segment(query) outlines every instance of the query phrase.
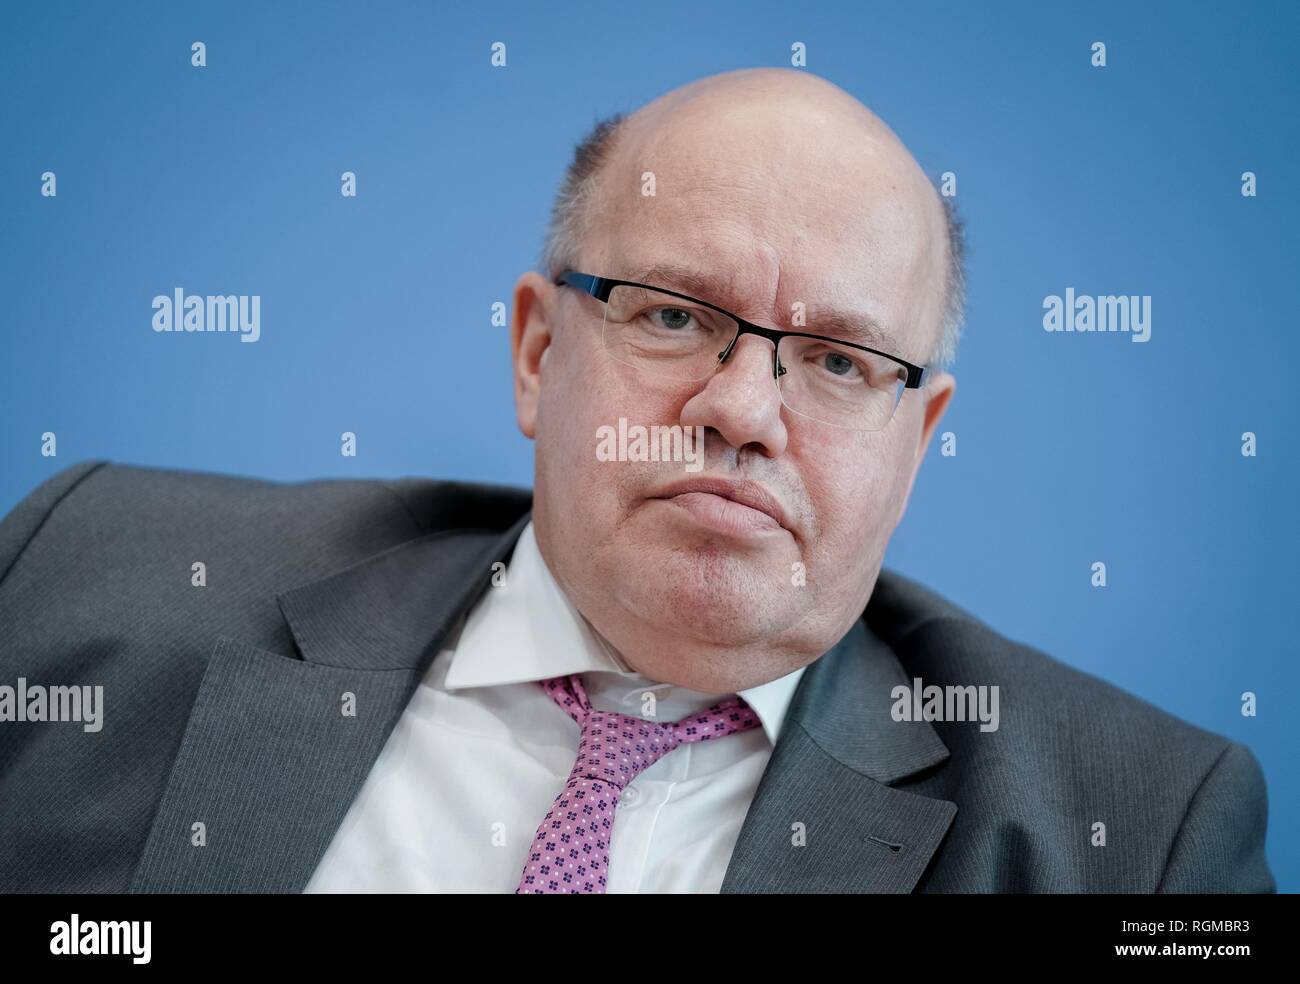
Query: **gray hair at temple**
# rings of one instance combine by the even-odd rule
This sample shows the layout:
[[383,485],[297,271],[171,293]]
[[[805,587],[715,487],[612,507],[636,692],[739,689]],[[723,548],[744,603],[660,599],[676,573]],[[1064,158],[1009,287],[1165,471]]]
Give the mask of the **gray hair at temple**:
[[[540,270],[551,280],[574,264],[579,243],[587,225],[587,212],[596,195],[600,168],[611,153],[613,139],[624,116],[616,113],[598,122],[589,134],[577,145],[554,202],[540,260]],[[925,364],[933,370],[948,370],[954,362],[965,315],[965,243],[964,226],[950,197],[940,196],[947,224],[948,263],[943,320],[936,350]]]

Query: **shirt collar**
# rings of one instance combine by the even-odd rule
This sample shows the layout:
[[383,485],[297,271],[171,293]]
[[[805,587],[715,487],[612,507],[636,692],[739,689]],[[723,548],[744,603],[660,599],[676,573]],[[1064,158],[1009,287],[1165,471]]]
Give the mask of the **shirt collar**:
[[[480,603],[470,611],[455,647],[444,683],[447,691],[533,681],[576,673],[609,671],[627,677],[631,685],[662,686],[630,669],[619,652],[600,635],[564,594],[541,556],[530,520],[520,535],[501,584],[487,589]],[[737,692],[755,711],[771,744],[775,745],[791,701],[805,667],[801,667],[783,677]],[[694,694],[684,688],[673,688],[677,695]]]

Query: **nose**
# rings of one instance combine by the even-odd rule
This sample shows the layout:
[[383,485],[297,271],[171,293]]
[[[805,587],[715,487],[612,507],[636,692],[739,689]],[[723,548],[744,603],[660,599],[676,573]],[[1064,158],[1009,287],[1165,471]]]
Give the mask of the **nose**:
[[784,453],[788,437],[782,414],[783,405],[773,372],[775,354],[772,342],[754,335],[745,335],[732,347],[727,360],[714,371],[703,388],[684,405],[681,412],[682,426],[704,426],[716,429],[731,446],[740,449],[753,443],[767,457],[776,457]]

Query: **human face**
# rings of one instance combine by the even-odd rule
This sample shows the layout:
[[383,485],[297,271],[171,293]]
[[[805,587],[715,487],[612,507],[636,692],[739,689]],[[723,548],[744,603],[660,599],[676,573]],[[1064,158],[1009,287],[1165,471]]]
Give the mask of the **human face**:
[[[889,538],[901,518],[924,450],[953,388],[944,373],[924,389],[906,391],[891,423],[878,433],[840,429],[791,413],[773,381],[771,343],[752,335],[741,338],[728,361],[702,382],[657,378],[610,359],[602,343],[602,305],[597,299],[528,274],[517,284],[512,335],[520,428],[537,442],[534,520],[540,548],[552,572],[578,609],[642,674],[705,691],[738,690],[783,675],[821,655],[845,633],[870,598]],[[944,264],[941,212],[923,175],[892,135],[867,123],[825,92],[733,92],[721,102],[706,90],[635,119],[605,170],[597,219],[585,241],[579,268],[600,275],[651,283],[700,297],[760,324],[793,330],[800,310],[814,332],[819,311],[836,310],[872,319],[891,334],[888,351],[921,363],[936,339]],[[688,473],[680,462],[600,460],[597,449],[602,428],[617,427],[621,417],[631,425],[703,428],[703,469]],[[655,195],[643,195],[645,173],[654,174]]]

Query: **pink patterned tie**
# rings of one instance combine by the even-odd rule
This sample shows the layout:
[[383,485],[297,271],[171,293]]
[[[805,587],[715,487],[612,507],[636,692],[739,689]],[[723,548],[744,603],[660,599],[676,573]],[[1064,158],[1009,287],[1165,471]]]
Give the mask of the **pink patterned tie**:
[[757,727],[761,720],[740,696],[732,696],[698,714],[664,724],[615,712],[593,710],[578,674],[540,681],[548,693],[581,727],[576,763],[566,784],[539,827],[527,857],[517,894],[577,894],[604,893],[615,809],[622,791],[636,776],[680,744],[722,737]]

